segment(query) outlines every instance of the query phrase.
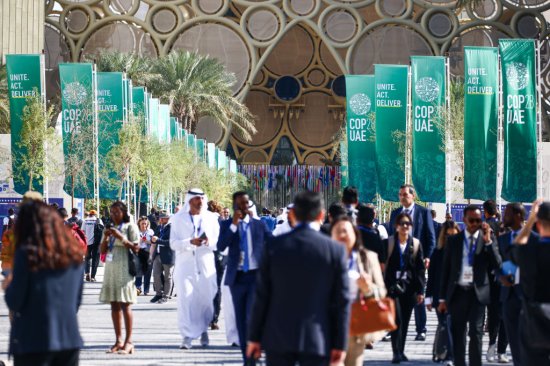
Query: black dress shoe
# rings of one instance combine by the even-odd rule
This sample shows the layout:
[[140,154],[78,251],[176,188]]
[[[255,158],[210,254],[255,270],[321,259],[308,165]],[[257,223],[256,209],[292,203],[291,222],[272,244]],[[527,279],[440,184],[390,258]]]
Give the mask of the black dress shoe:
[[391,335],[389,332],[387,335],[382,338],[383,343],[384,342],[388,342],[391,341]]
[[401,361],[401,355],[397,354],[394,354],[391,362],[393,364],[399,364]]
[[401,357],[401,361],[406,362],[408,362],[409,361],[406,355],[404,354],[402,354]]
[[164,297],[161,295],[156,295],[149,301],[152,303],[156,303],[161,299]]
[[415,341],[425,341],[426,339],[426,334],[424,333],[418,333],[415,339]]

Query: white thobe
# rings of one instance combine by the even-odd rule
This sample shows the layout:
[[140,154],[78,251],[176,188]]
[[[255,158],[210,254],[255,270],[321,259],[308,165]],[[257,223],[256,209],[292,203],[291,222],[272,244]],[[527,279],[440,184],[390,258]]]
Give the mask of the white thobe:
[[239,343],[238,330],[237,330],[234,307],[230,290],[229,286],[225,285],[225,278],[227,269],[225,269],[222,281],[222,286],[221,290],[222,294],[221,298],[222,300],[222,308],[224,313],[225,329],[226,337],[227,341],[230,345],[234,343],[238,345]]
[[[213,252],[216,248],[219,234],[219,223],[217,217],[209,212],[203,212],[199,215],[191,216],[189,212],[180,211],[171,218],[172,226],[170,240],[170,246],[175,252],[176,256],[174,272],[174,283],[177,291],[178,313],[178,325],[182,337],[197,338],[206,331],[213,318],[213,299],[217,292],[216,271]],[[204,232],[208,239],[208,245],[196,246],[190,243],[191,239],[199,236]]]

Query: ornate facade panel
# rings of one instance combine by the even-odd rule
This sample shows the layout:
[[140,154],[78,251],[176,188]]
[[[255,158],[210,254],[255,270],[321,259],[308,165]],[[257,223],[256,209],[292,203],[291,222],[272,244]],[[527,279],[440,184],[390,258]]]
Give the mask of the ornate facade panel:
[[245,163],[297,163],[320,164],[330,162],[335,156],[335,142],[342,132],[345,109],[345,88],[343,75],[347,73],[372,73],[376,63],[408,64],[410,55],[449,55],[452,75],[459,77],[463,74],[463,45],[497,46],[500,38],[522,37],[542,40],[541,60],[545,139],[548,139],[548,114],[550,110],[550,48],[547,40],[550,30],[547,24],[550,0],[484,0],[457,10],[456,1],[440,0],[266,0],[262,1],[242,0],[45,0],[46,21],[44,33],[49,96],[57,95],[57,63],[65,61],[78,61],[109,48],[151,56],[164,55],[175,49],[194,50],[219,59],[237,78],[233,93],[245,102],[257,117],[257,133],[249,143],[230,135],[206,115],[201,117],[195,131],[199,137],[228,146],[228,151]]

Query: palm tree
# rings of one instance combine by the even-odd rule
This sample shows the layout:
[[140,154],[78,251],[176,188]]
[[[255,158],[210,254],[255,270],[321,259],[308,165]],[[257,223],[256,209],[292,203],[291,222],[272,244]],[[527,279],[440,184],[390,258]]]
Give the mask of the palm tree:
[[254,117],[243,103],[233,96],[231,87],[236,81],[235,75],[227,71],[222,64],[215,59],[194,52],[184,51],[175,51],[153,62],[151,71],[155,74],[163,76],[149,86],[154,94],[160,96],[161,100],[170,104],[172,112],[178,117],[184,128],[192,132],[195,130],[198,119],[203,116],[211,116],[225,130],[231,128],[245,140],[251,140],[251,135],[256,132],[254,125]]
[[0,133],[4,134],[9,133],[10,129],[10,122],[9,103],[8,90],[7,73],[7,69],[5,64],[0,65]]
[[128,77],[132,79],[133,85],[146,86],[152,83],[156,83],[160,76],[160,75],[150,73],[152,62],[151,58],[142,57],[129,53],[122,53],[118,51],[108,51],[100,53],[98,57],[92,56],[87,56],[86,59],[89,62],[95,62],[98,71],[107,72],[126,72]]

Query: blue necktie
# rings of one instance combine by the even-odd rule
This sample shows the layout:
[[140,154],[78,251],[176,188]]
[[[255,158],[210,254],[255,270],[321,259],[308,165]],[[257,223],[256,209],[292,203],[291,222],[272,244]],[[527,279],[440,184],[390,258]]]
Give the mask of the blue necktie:
[[244,254],[243,263],[243,272],[248,272],[249,268],[249,259],[248,246],[247,233],[248,225],[247,225],[243,222],[240,223],[241,229],[240,244],[241,250]]

